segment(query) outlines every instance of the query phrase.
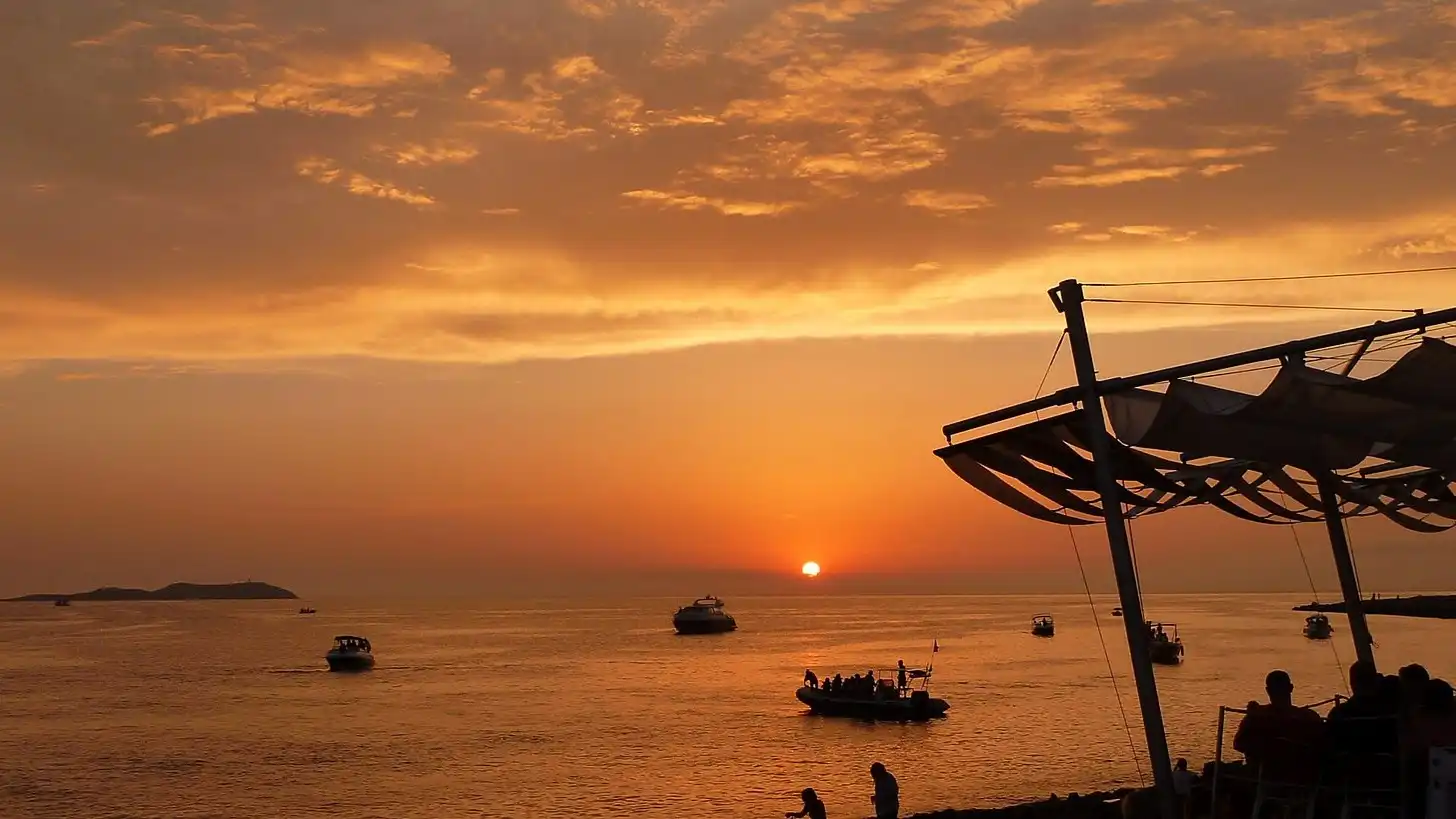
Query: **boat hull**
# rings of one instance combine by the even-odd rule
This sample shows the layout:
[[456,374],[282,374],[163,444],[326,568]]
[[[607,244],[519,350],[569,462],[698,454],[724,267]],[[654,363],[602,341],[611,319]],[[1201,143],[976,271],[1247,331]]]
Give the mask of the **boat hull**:
[[1305,637],[1312,640],[1329,640],[1332,636],[1332,630],[1305,629],[1304,634]]
[[678,634],[689,635],[718,634],[736,631],[736,623],[730,615],[722,618],[674,618],[674,627]]
[[1042,637],[1050,637],[1054,636],[1054,628],[1047,627],[1049,628],[1033,628],[1031,633],[1035,636]]
[[828,695],[821,689],[802,686],[796,693],[796,698],[817,715],[883,721],[922,721],[945,717],[950,706],[946,701],[928,696],[912,696],[894,700],[869,700],[840,697]]
[[354,672],[365,671],[373,668],[376,663],[372,654],[331,652],[325,656],[330,672]]
[[1183,648],[1181,644],[1175,643],[1160,643],[1154,642],[1150,647],[1149,654],[1152,663],[1164,665],[1180,665],[1183,658]]

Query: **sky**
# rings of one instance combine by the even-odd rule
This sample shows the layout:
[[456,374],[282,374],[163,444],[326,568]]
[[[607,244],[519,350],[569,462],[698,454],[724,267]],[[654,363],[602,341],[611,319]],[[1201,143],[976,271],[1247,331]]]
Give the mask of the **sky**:
[[[1438,0],[369,0],[134,2],[9,3],[0,14],[0,549],[0,594],[257,577],[313,593],[463,594],[526,589],[669,588],[768,577],[785,585],[805,559],[823,564],[822,588],[851,576],[953,592],[1081,586],[1065,530],[1021,519],[974,494],[933,457],[942,424],[1033,395],[1062,325],[1044,293],[1062,279],[1118,283],[1441,267],[1456,259],[1456,5]],[[1126,373],[1397,314],[1095,303],[1089,313],[1104,374]],[[1140,561],[1149,591],[1307,587],[1288,529],[1260,529],[1194,510],[1148,522]],[[1395,276],[1095,291],[1111,297],[1403,309],[1456,305],[1456,270]],[[1416,538],[1364,521],[1356,532],[1368,584],[1456,588],[1456,535]],[[1105,586],[1105,542],[1085,531],[1089,573]],[[1071,380],[1063,359],[1046,386]]]

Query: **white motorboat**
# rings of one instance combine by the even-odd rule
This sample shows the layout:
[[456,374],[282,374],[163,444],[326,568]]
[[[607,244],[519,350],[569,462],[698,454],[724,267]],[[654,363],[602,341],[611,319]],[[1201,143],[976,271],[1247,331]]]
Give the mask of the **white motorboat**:
[[1304,636],[1313,640],[1323,640],[1331,638],[1333,631],[1331,623],[1326,615],[1317,613],[1307,617],[1303,631]]
[[325,656],[330,671],[364,671],[372,668],[375,663],[370,642],[365,638],[347,635],[335,637],[334,646]]
[[708,596],[695,600],[692,604],[678,608],[672,620],[678,634],[706,634],[730,632],[736,630],[736,620],[724,611],[723,602],[716,597]]

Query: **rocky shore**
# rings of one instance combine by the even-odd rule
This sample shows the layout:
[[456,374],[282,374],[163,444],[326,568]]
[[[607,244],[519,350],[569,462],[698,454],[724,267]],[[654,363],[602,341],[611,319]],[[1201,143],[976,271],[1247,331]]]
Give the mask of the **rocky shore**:
[[949,809],[912,815],[909,819],[1122,819],[1122,799],[1137,789],[1119,789],[1119,790],[1082,794],[1073,793],[1063,797],[1053,795],[1046,800],[997,808],[955,810]]

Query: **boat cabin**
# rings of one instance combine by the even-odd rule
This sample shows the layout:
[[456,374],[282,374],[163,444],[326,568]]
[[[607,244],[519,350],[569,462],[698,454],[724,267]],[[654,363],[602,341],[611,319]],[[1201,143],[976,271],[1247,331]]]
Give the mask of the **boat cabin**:
[[334,638],[334,642],[333,651],[343,653],[372,653],[372,648],[369,640],[364,638],[355,636],[343,635]]

